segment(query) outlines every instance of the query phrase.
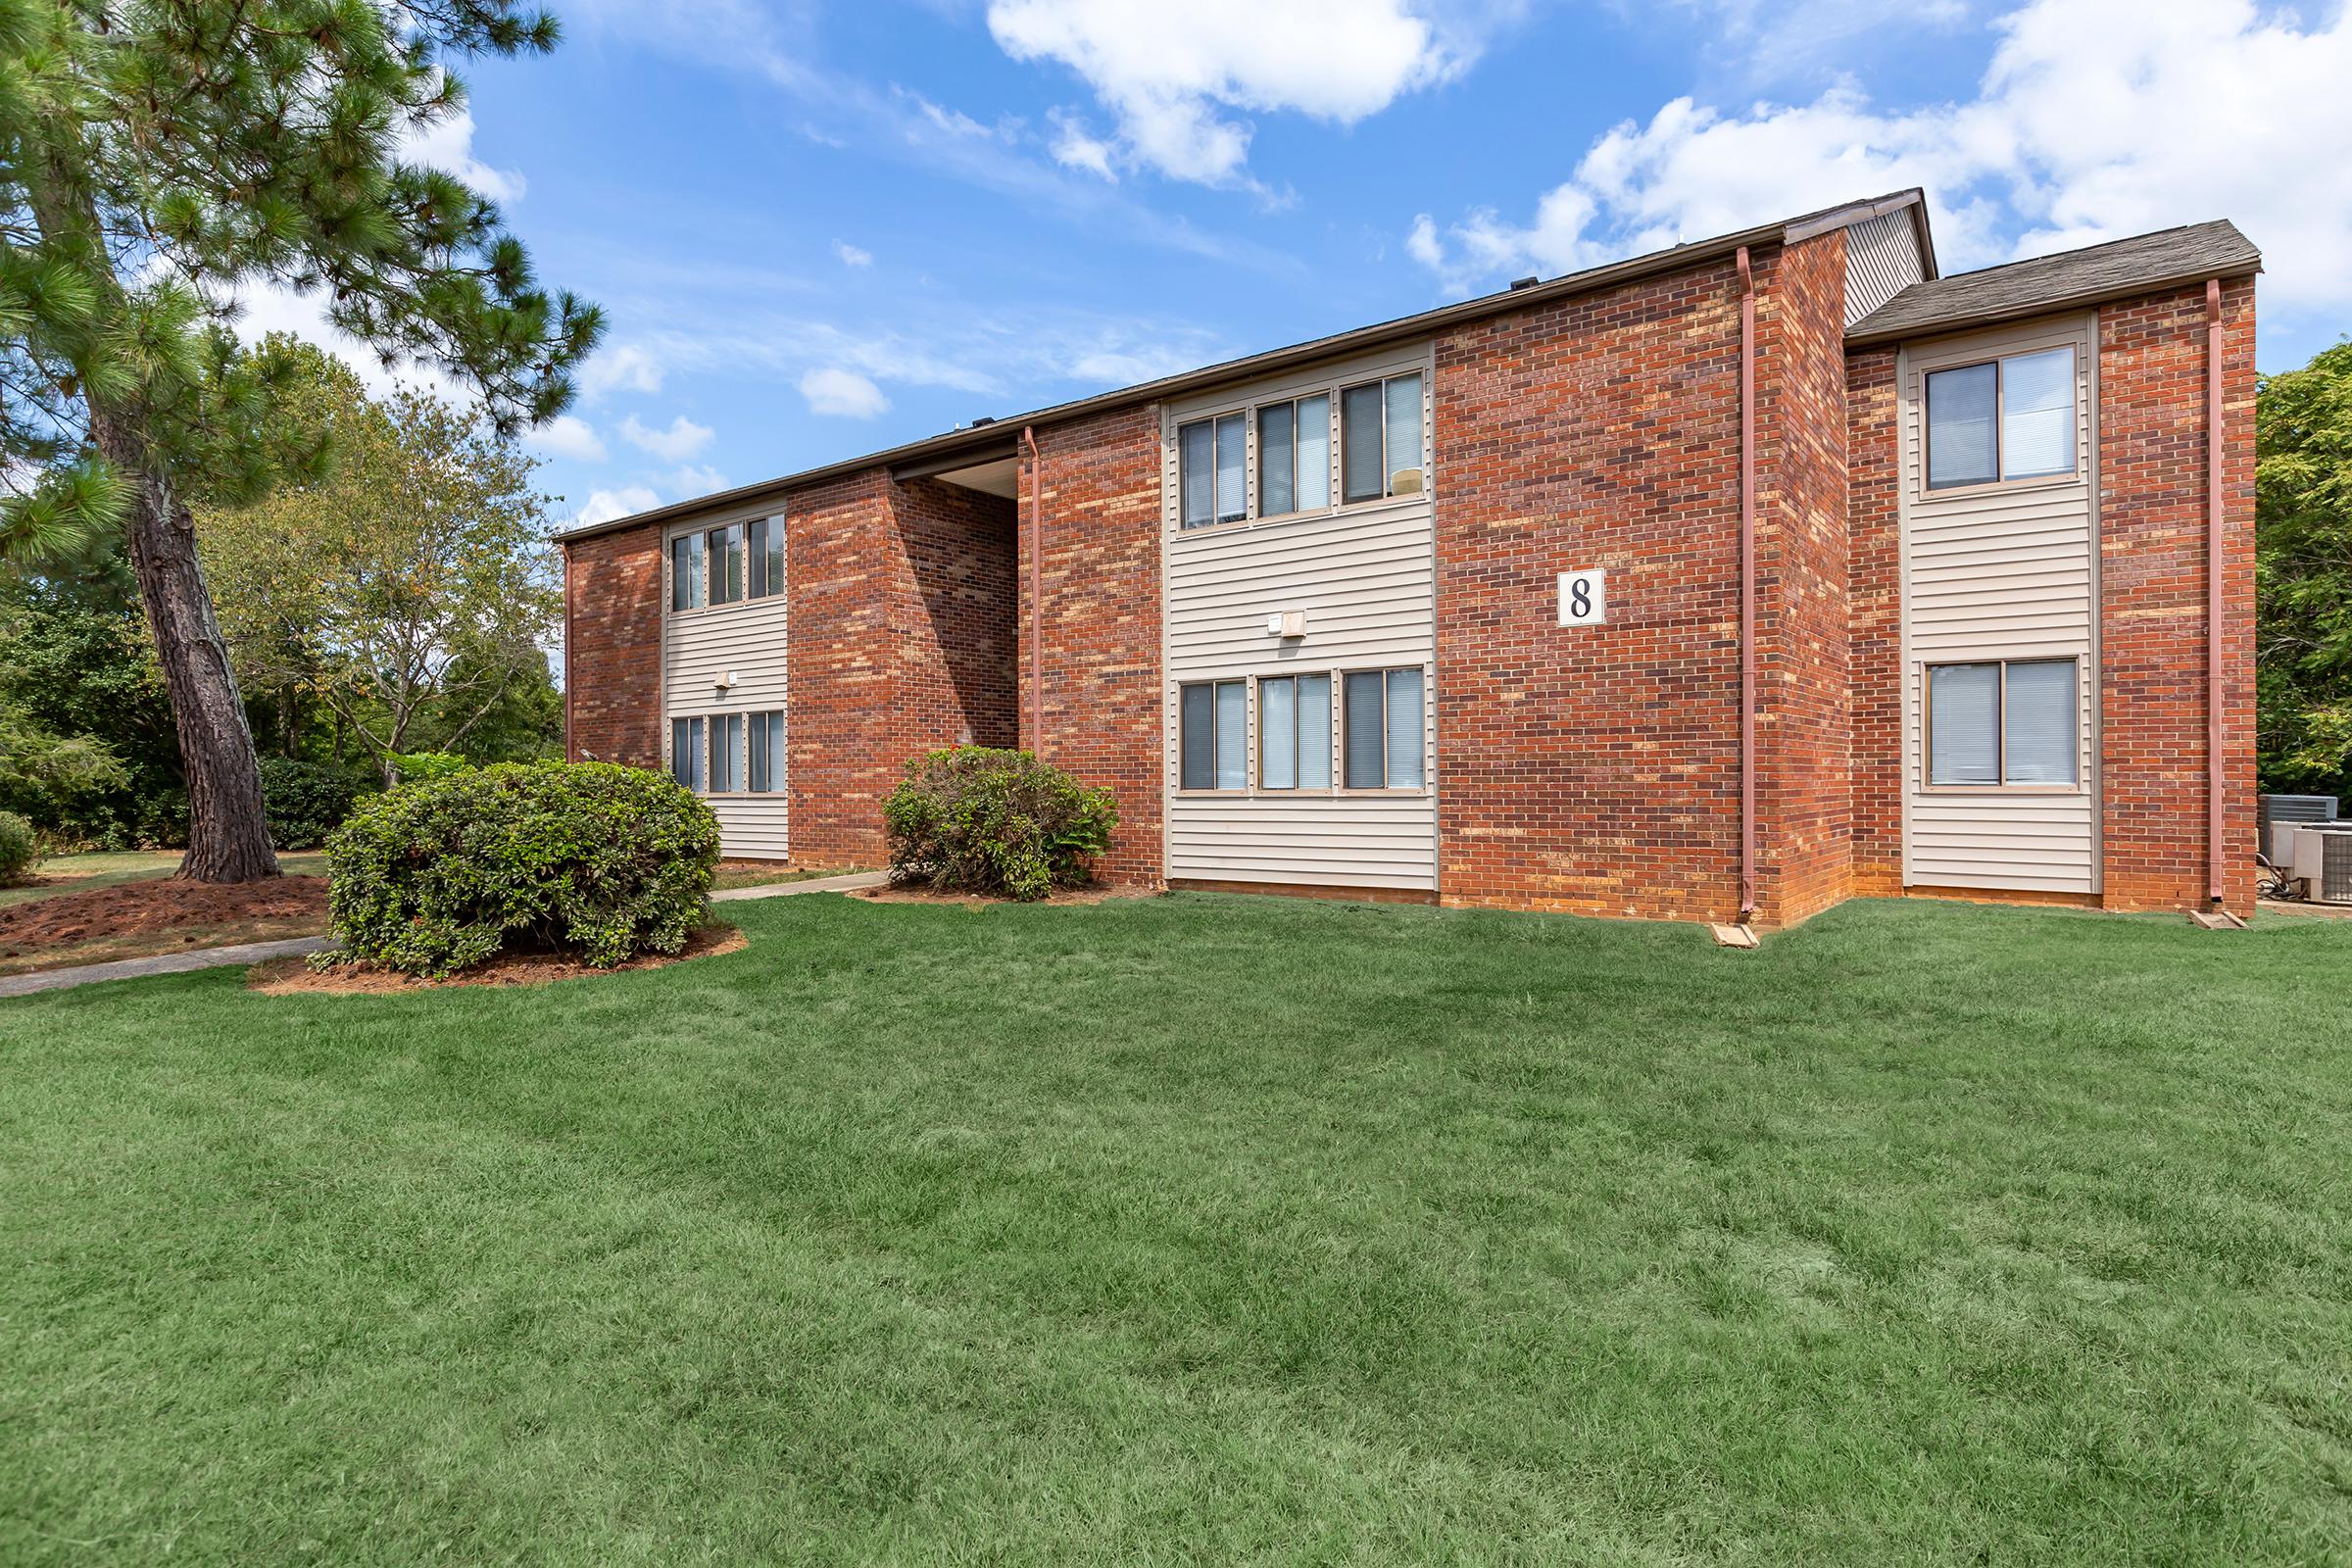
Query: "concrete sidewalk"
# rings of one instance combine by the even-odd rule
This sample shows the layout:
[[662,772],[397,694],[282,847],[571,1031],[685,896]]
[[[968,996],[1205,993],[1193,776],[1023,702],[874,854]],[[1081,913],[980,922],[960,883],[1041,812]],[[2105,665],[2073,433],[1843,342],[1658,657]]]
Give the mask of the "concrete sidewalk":
[[[0,977],[0,999],[150,975],[190,972],[214,967],[250,964],[276,957],[314,953],[331,946],[329,938],[318,936],[271,942],[235,945]],[[861,872],[763,886],[717,891],[710,896],[713,903],[825,892],[843,892],[881,884],[889,880],[885,872]]]

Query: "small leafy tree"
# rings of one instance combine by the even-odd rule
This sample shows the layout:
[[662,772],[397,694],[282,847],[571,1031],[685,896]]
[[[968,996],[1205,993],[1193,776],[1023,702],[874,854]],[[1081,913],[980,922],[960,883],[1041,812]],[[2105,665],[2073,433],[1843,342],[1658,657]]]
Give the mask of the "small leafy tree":
[[2320,352],[2305,368],[2263,378],[2258,397],[2257,686],[2259,772],[2265,789],[2352,794],[2352,341]]
[[529,485],[537,463],[471,411],[426,391],[402,388],[380,402],[369,398],[348,368],[306,346],[270,345],[304,365],[300,407],[336,456],[330,471],[314,482],[285,486],[254,505],[199,512],[199,546],[219,598],[221,622],[240,673],[265,689],[290,688],[316,694],[370,751],[387,785],[394,780],[393,757],[423,740],[452,751],[515,694],[546,676],[541,641],[560,624],[562,599],[541,497]]
[[409,141],[464,105],[451,58],[546,51],[558,40],[553,17],[506,0],[0,0],[0,459],[18,484],[0,507],[0,552],[41,555],[120,525],[174,716],[192,814],[183,877],[233,882],[275,874],[252,739],[192,535],[193,501],[251,501],[283,477],[315,471],[322,454],[278,418],[283,359],[240,354],[224,324],[238,290],[270,284],[315,293],[334,324],[386,355],[437,364],[479,394],[500,428],[554,416],[572,396],[567,368],[592,347],[602,323],[595,310],[535,285],[524,252],[488,200],[408,155]]

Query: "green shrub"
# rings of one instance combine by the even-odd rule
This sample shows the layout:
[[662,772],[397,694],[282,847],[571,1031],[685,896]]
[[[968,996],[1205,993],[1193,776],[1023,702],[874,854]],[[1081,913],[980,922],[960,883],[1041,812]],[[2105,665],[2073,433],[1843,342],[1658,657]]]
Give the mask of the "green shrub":
[[1109,791],[1081,784],[1024,751],[956,747],[910,760],[905,778],[884,804],[894,880],[939,889],[1002,895],[1018,900],[1041,900],[1054,887],[1081,884],[1090,878],[1093,860],[1105,850],[1118,816]]
[[489,958],[510,946],[573,950],[590,965],[611,966],[642,953],[676,953],[703,917],[719,851],[718,825],[709,806],[665,775],[611,764],[543,761],[500,764],[402,786],[361,806],[327,843],[330,925],[344,954],[411,973],[440,976]]
[[389,753],[394,774],[402,784],[421,782],[443,778],[469,770],[474,765],[456,754],[442,752]]
[[349,814],[366,786],[343,768],[283,758],[266,758],[259,761],[266,818],[273,845],[282,852],[315,848]]
[[27,880],[41,859],[34,828],[26,818],[13,811],[0,810],[0,886],[14,885]]

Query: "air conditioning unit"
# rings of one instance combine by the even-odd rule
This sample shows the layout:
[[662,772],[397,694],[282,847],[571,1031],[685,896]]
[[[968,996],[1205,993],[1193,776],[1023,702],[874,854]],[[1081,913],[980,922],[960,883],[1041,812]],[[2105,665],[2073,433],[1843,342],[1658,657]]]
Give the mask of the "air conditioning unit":
[[2315,902],[2352,904],[2352,822],[2298,826],[2293,831],[2293,854],[2287,865],[2287,875],[2303,884],[2305,897]]
[[2259,833],[2258,843],[2265,858],[2281,870],[2290,864],[2293,857],[2293,832],[2298,826],[2335,821],[2339,814],[2337,798],[2328,796],[2265,794],[2258,797]]

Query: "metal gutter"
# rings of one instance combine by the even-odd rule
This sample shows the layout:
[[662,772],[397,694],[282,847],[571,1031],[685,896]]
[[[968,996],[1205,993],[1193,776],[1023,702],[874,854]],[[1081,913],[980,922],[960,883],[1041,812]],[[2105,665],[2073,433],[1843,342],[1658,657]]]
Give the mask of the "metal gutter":
[[1472,321],[1710,262],[1731,260],[1740,250],[1786,243],[1793,228],[1816,233],[1861,221],[1892,203],[1912,202],[1924,214],[1922,195],[1916,188],[1867,202],[1849,204],[1608,264],[1521,288],[1511,288],[1419,313],[906,443],[877,452],[571,530],[558,537],[572,540],[736,507],[874,467],[936,472],[964,461],[1001,444],[1009,426],[1046,424],[1141,403],[1169,399],[1199,389],[1372,349]]
[[1749,923],[1755,910],[1755,802],[1756,780],[1755,730],[1755,486],[1754,368],[1756,319],[1755,287],[1748,249],[1740,247],[1735,257],[1740,288],[1740,923]]
[[2224,524],[2223,357],[2222,282],[2218,277],[2206,281],[2207,352],[2206,464],[2207,469],[2206,568],[2207,850],[2207,898],[2214,906],[2224,904],[2225,774],[2223,756],[2222,661],[2223,616],[2222,541]]

